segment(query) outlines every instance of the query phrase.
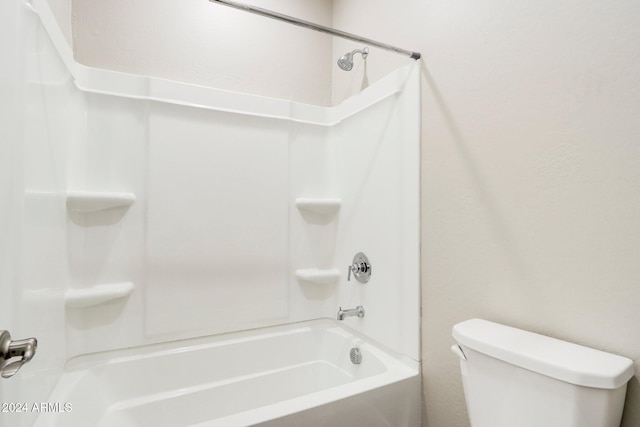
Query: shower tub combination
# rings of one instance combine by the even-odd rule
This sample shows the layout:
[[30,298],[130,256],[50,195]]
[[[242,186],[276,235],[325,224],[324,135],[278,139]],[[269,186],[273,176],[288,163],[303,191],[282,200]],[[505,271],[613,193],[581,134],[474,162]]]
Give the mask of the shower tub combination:
[[[33,30],[27,57],[31,72],[14,74],[29,80],[27,123],[57,124],[51,137],[61,162],[60,188],[32,193],[55,195],[63,232],[54,247],[66,248],[81,274],[61,273],[54,316],[60,323],[36,324],[33,333],[40,342],[39,353],[0,395],[4,401],[46,402],[53,411],[20,415],[19,425],[0,417],[0,426],[71,427],[142,427],[325,426],[412,427],[420,425],[418,204],[419,68],[414,64],[394,72],[335,107],[326,108],[90,68],[76,63],[45,0],[35,0],[19,9],[25,16],[23,30]],[[210,183],[226,181],[208,173],[213,169],[228,181],[236,178],[239,163],[253,174],[244,194],[238,213],[259,211],[261,223],[278,238],[275,244],[268,233],[236,237],[237,248],[263,245],[268,255],[254,254],[251,261],[267,273],[256,278],[254,270],[215,281],[208,275],[187,274],[194,260],[208,266],[236,258],[219,234],[234,224],[212,220],[208,212],[223,212],[226,185],[213,191]],[[353,256],[346,242],[357,242],[375,252],[379,267],[367,288],[340,286],[333,268],[319,270],[313,261],[327,239],[336,242],[323,257],[342,261]],[[196,236],[209,246],[190,245],[166,231],[180,219],[191,227],[177,235]],[[339,305],[349,307],[364,304],[368,317],[333,320]],[[304,210],[309,204],[325,223],[309,221]],[[94,201],[115,203],[115,213],[96,208]],[[369,227],[336,227],[340,217]],[[324,208],[338,193],[340,214]],[[93,242],[96,259],[86,256],[86,242]],[[324,232],[316,242],[308,238],[310,229]],[[95,267],[92,281],[68,279],[86,276]],[[128,278],[123,282],[109,282],[111,276]],[[33,137],[33,153],[42,139]],[[261,175],[273,180],[263,186]],[[78,210],[76,198],[86,205]],[[295,255],[287,249],[296,244]],[[339,160],[349,159],[347,168]]]
[[[331,320],[318,320],[307,322],[183,341],[78,357],[70,361],[61,380],[55,388],[49,401],[73,404],[70,412],[41,414],[34,427],[84,427],[191,426],[196,427],[273,426],[279,427],[343,425],[382,426],[406,426],[419,424],[420,388],[418,363],[410,358],[393,354],[360,335]],[[361,359],[358,364],[351,362],[350,352],[352,348],[359,348]]]

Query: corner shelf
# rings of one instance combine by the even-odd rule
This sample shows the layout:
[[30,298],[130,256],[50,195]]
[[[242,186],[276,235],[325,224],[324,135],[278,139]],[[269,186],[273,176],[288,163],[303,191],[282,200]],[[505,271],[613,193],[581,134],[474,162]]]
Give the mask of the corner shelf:
[[327,225],[332,221],[339,210],[341,206],[341,200],[337,198],[296,198],[295,204],[305,221],[311,224],[316,224]]
[[96,212],[113,208],[122,207],[127,207],[133,204],[136,198],[133,193],[125,192],[108,192],[86,191],[68,191],[66,201],[68,210],[83,213]]
[[295,202],[296,207],[300,210],[328,216],[332,216],[337,213],[341,206],[341,200],[337,198],[297,198]]
[[123,282],[121,283],[116,283],[99,285],[84,289],[68,289],[65,293],[65,304],[66,308],[83,308],[90,307],[111,301],[128,297],[134,291],[135,285],[130,282]]
[[317,284],[326,285],[336,284],[340,278],[340,271],[336,269],[300,269],[295,271],[295,275],[298,280],[299,281]]

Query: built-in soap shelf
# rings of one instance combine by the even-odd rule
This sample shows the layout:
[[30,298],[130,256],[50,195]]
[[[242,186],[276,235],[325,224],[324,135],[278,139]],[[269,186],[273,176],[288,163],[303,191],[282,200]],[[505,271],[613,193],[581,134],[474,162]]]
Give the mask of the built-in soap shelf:
[[[128,192],[86,191],[67,191],[66,198],[66,206],[71,218],[78,218],[73,214],[90,214],[93,221],[100,219],[106,224],[112,224],[112,215],[103,216],[100,212],[118,208],[122,208],[116,215],[124,214],[124,210],[134,203],[136,199],[135,194]],[[130,282],[117,282],[97,285],[85,288],[71,288],[66,290],[64,299],[66,308],[71,309],[92,307],[112,301],[126,298],[133,292],[135,285]]]
[[[341,207],[341,200],[338,198],[322,197],[300,197],[295,200],[295,205],[306,222],[313,224],[318,224],[325,225],[330,223],[337,214]],[[332,285],[338,283],[341,275],[339,269],[328,269],[311,268],[307,269],[299,269],[295,271],[295,276],[299,283],[308,283],[322,285]]]
[[340,271],[337,269],[299,269],[295,271],[295,275],[298,281],[303,282],[325,285],[335,284],[339,281],[340,277]]
[[300,210],[328,216],[333,216],[338,212],[341,206],[341,200],[337,198],[297,198],[295,202],[296,207]]
[[331,222],[341,207],[341,200],[337,198],[310,198],[303,197],[295,199],[295,205],[298,209],[305,220],[310,223],[315,224],[327,224]]
[[88,191],[68,191],[66,201],[68,211],[84,213],[96,212],[104,210],[121,207],[127,207],[133,204],[136,198],[133,193],[125,192],[110,192]]
[[122,282],[118,283],[114,283],[97,285],[92,287],[81,289],[68,289],[65,293],[65,306],[68,308],[82,308],[91,307],[111,301],[128,297],[133,292],[135,285],[131,282]]

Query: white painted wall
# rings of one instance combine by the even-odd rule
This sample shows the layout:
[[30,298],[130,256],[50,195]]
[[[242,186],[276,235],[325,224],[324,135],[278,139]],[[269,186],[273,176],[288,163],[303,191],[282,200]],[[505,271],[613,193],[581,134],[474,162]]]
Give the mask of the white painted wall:
[[[422,278],[424,404],[423,425],[427,427],[468,427],[457,358],[450,353],[452,325],[464,319],[480,317],[543,333],[638,359],[640,355],[640,287],[640,221],[640,120],[640,48],[640,4],[630,0],[618,2],[543,2],[406,0],[390,3],[380,0],[335,0],[335,25],[423,52],[422,133]],[[622,427],[640,426],[640,382],[637,375],[630,383]],[[373,65],[375,56],[370,54],[368,68],[370,81],[396,67],[396,61]],[[335,80],[335,89],[349,88],[349,82]]]
[[[88,66],[164,78],[223,89],[279,98],[320,105],[330,105],[331,77],[331,36],[307,30],[203,0],[143,0],[139,1],[117,0],[83,0],[73,2],[73,42],[76,60]],[[261,0],[253,3],[259,6],[329,26],[332,18],[332,0],[301,1],[289,0]],[[64,0],[50,0],[59,16],[64,14]]]

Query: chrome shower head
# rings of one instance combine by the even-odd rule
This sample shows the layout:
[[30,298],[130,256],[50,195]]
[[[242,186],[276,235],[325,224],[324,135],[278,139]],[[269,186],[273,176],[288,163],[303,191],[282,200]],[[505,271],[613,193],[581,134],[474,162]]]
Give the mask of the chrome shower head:
[[350,71],[353,67],[352,55],[351,53],[347,53],[339,58],[337,62],[338,66],[343,70],[346,71]]
[[363,59],[367,59],[366,58],[370,50],[366,47],[361,50],[356,49],[343,55],[338,59],[337,63],[340,68],[345,71],[350,71],[353,67],[354,63],[353,62],[353,58],[354,54],[358,53],[362,54]]

